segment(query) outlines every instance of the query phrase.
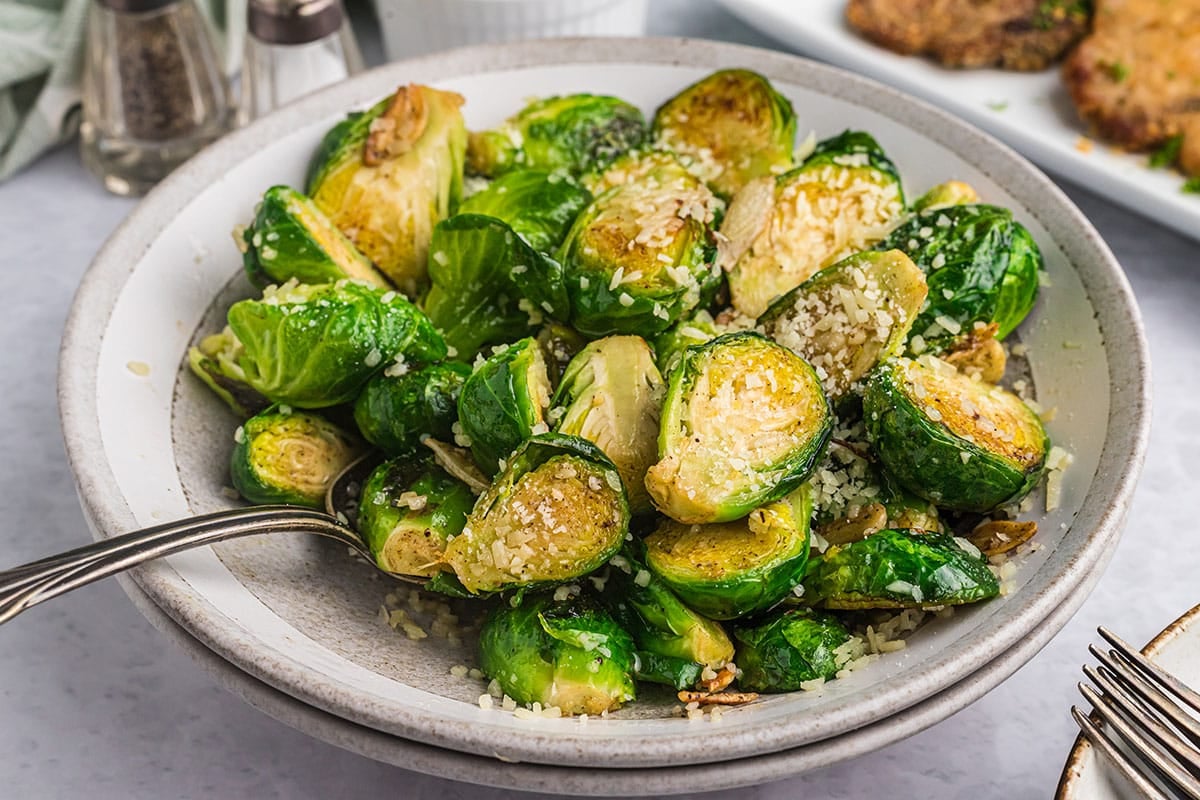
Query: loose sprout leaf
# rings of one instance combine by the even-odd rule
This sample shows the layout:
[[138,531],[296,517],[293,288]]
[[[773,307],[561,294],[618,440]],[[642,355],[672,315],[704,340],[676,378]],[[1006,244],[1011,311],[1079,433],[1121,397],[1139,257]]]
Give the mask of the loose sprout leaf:
[[995,576],[981,558],[963,548],[950,535],[918,531],[887,529],[860,541],[830,548],[814,560],[805,579],[804,601],[833,609],[924,607],[967,604],[994,597],[999,593],[999,585]]
[[457,405],[463,383],[471,374],[470,367],[460,362],[449,361],[401,371],[393,367],[369,380],[354,403],[354,419],[363,437],[391,456],[413,456],[422,452],[421,439],[430,436],[445,440],[453,437],[452,425],[458,420]]
[[738,519],[759,506],[788,494],[806,479],[825,450],[832,428],[832,412],[813,367],[795,354],[756,333],[730,333],[687,350],[681,363],[672,373],[660,429],[659,460],[647,473],[646,486],[657,509],[683,523],[723,522]]
[[[1001,340],[1023,320],[1035,304],[1038,288],[1038,276],[1043,264],[1039,249],[1027,230],[1013,219],[1008,209],[982,204],[970,204],[928,209],[916,214],[875,246],[880,250],[902,249],[925,273],[929,289],[928,304],[913,324],[912,332],[931,353],[945,349],[960,332],[970,331],[976,322],[998,324],[997,338]],[[918,349],[910,342],[910,350],[919,355]]]
[[466,199],[459,207],[459,213],[487,215],[505,222],[533,249],[545,253],[551,252],[560,245],[575,218],[592,199],[591,193],[567,173],[528,169],[509,173],[492,181],[488,187]]
[[639,109],[616,97],[588,94],[542,98],[531,103],[496,129],[470,134],[466,165],[472,174],[493,177],[517,170],[564,170],[577,175],[608,163],[627,151],[639,147],[646,138],[645,120]]
[[784,692],[800,690],[805,683],[820,679],[833,679],[840,668],[836,651],[850,640],[851,634],[835,617],[806,608],[783,610],[751,625],[737,625],[732,631],[737,644],[736,660],[740,671],[739,685],[746,689],[761,692]]
[[[315,204],[400,290],[415,298],[427,284],[426,270],[433,225],[450,214],[460,197],[467,136],[460,108],[462,96],[411,83],[365,112],[350,117],[327,132],[311,164],[307,191]],[[391,137],[389,142],[377,141],[384,135]],[[377,148],[368,147],[375,135]]]
[[253,503],[264,504],[280,503],[323,508],[327,490],[335,477],[366,451],[358,438],[319,416],[310,413],[269,410],[246,421],[239,430],[230,462],[232,483],[241,496]]
[[941,507],[964,511],[987,512],[1003,504],[1019,501],[1041,478],[1050,444],[1039,417],[1015,395],[1005,389],[972,379],[931,356],[921,360],[895,359],[883,365],[872,376],[863,395],[864,415],[871,443],[888,473],[903,487]]
[[667,656],[652,652],[637,650],[634,674],[638,681],[667,685],[678,690],[687,689],[696,685],[704,669],[703,665],[689,660]]
[[809,527],[812,510],[811,495],[807,487],[801,487],[786,498],[753,510],[746,519],[710,525],[688,525],[665,519],[646,540],[646,563],[650,570],[687,604],[701,613],[718,620],[732,619],[767,609],[784,599],[802,580],[809,555]]
[[745,69],[729,69],[716,72],[686,88],[661,106],[655,114],[653,129],[656,144],[685,158],[690,168],[722,196],[731,197],[752,179],[785,171],[791,166],[796,130],[796,117],[790,102],[773,88],[765,77]]
[[198,346],[190,347],[188,353],[188,363],[192,372],[198,377],[219,397],[224,401],[237,416],[244,419],[265,410],[270,405],[270,401],[246,383],[244,374],[236,363],[236,355],[231,352],[236,346],[236,340],[227,328],[223,333],[205,337]]
[[569,307],[562,267],[554,259],[535,250],[500,219],[477,214],[460,214],[438,224],[433,234],[430,257],[429,274],[432,285],[422,304],[425,311],[456,352],[456,357],[467,362],[485,345],[509,342],[530,332],[541,323],[544,315],[567,317]]
[[796,287],[823,268],[857,252],[868,249],[886,235],[903,211],[904,195],[894,166],[873,138],[863,132],[849,131],[820,143],[802,165],[776,179],[774,206],[769,223],[729,269],[729,281],[732,303],[740,313],[757,318],[775,299]]
[[687,348],[702,344],[720,335],[722,331],[718,328],[709,312],[701,310],[689,318],[682,319],[674,326],[656,337],[653,343],[656,356],[656,363],[662,376],[668,377],[680,362]]
[[923,195],[913,202],[912,210],[918,212],[930,209],[969,204],[976,204],[980,202],[980,198],[975,188],[965,182],[952,180],[933,187]]
[[391,288],[387,280],[374,266],[310,199],[290,187],[280,185],[268,189],[257,208],[254,221],[242,231],[243,265],[249,280],[260,289],[272,284],[281,284],[294,278],[301,283],[316,284],[333,282],[345,278],[357,280],[376,287]]

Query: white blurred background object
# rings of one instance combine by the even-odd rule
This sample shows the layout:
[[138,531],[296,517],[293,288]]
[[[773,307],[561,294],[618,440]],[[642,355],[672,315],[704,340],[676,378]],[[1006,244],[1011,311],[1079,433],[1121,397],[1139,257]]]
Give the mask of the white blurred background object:
[[635,36],[645,34],[648,0],[372,0],[379,18],[385,52],[389,61],[468,44],[511,41],[558,36]]

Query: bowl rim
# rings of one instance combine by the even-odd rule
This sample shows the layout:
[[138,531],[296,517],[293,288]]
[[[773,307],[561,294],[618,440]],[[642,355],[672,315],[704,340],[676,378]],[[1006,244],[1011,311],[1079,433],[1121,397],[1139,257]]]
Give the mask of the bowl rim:
[[[394,76],[393,84],[411,70],[434,71],[445,79],[500,70],[605,63],[716,68],[739,66],[874,110],[970,161],[999,184],[1035,217],[1054,216],[1062,223],[1046,227],[1081,279],[1100,328],[1110,377],[1111,403],[1100,461],[1079,513],[1062,541],[1069,544],[1053,577],[1035,590],[1029,587],[1011,598],[1003,620],[991,618],[960,637],[952,658],[943,652],[898,691],[868,690],[825,714],[838,720],[820,727],[798,714],[771,727],[769,738],[754,729],[724,734],[723,760],[795,747],[883,719],[962,680],[1013,645],[1074,593],[1090,589],[1089,573],[1100,566],[1118,537],[1148,445],[1150,393],[1148,348],[1133,293],[1120,267],[1098,233],[1060,189],[1022,156],[973,126],[904,93],[865,78],[788,54],[708,40],[645,37],[628,39],[580,38],[468,47],[383,66],[299,100],[224,138],[197,155],[147,195],[102,247],[78,288],[67,320],[59,364],[59,407],[67,454],[85,512],[98,539],[131,529],[137,524],[105,459],[97,410],[97,368],[102,339],[117,298],[159,230],[224,171],[239,150],[287,131],[295,121],[345,110],[352,88]],[[383,715],[368,703],[355,704],[353,694],[306,677],[306,665],[277,650],[255,647],[254,638],[212,607],[163,561],[139,569],[134,576],[143,590],[179,624],[232,664],[302,701],[367,726],[445,747],[490,754],[495,750],[486,726],[440,727],[426,711],[402,709]],[[524,759],[546,763],[640,765],[680,763],[699,760],[686,738],[651,741],[631,736],[602,740],[540,731],[532,726],[518,748]]]

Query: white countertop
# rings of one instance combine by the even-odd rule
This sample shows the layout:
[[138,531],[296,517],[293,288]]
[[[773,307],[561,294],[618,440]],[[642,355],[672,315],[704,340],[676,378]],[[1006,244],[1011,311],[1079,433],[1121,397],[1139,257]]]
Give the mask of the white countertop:
[[[0,796],[15,798],[340,798],[344,797],[471,798],[494,800],[528,795],[469,786],[384,765],[309,738],[265,716],[223,689],[139,614],[115,582],[105,581],[34,609],[0,629]],[[912,738],[858,759],[783,782],[723,793],[729,798],[962,798],[982,800],[1050,797],[1076,732],[1068,713],[1094,628],[1103,623],[1141,644],[1199,600],[1200,557],[1191,502],[1200,432],[1194,416],[1200,391],[1200,264],[1197,245],[1074,186],[1063,184],[1124,264],[1142,307],[1153,359],[1155,420],[1148,457],[1123,540],[1095,592],[1057,638],[1005,684],[954,717]],[[0,417],[0,512],[6,520],[0,540],[0,567],[15,565],[89,541],[63,451],[55,401],[56,362],[61,331],[74,288],[101,243],[134,205],[109,195],[81,167],[74,149],[66,147],[0,187],[0,269],[8,282],[0,325],[0,369],[6,411]],[[756,44],[770,44],[708,1],[654,0],[651,33],[705,36]]]

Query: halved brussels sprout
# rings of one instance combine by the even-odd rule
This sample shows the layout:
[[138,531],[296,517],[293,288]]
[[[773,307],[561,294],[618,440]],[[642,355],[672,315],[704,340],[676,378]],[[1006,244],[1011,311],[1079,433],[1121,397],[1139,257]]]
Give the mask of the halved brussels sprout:
[[591,572],[609,560],[624,540],[628,530],[629,509],[617,469],[595,445],[581,438],[557,434],[545,434],[528,439],[511,457],[505,469],[478,500],[461,534],[450,541],[443,558],[469,592],[478,593],[564,582]]
[[550,402],[550,388],[543,353],[534,339],[525,338],[497,351],[480,365],[464,383],[459,397],[458,418],[462,434],[469,439],[471,451],[482,469],[491,476],[500,469],[500,460],[506,458],[523,442],[535,433],[549,430],[544,417]]
[[681,360],[686,349],[690,347],[700,345],[720,335],[721,331],[715,323],[712,316],[708,311],[700,310],[690,317],[680,320],[677,324],[654,339],[654,348],[656,356],[656,363],[662,376],[668,377]]
[[466,486],[432,464],[405,457],[384,462],[375,469],[364,484],[360,495],[357,528],[379,567],[395,574],[429,577],[439,572],[447,541],[460,533],[475,501],[475,496]]
[[260,299],[238,301],[227,311],[230,335],[220,340],[221,350],[209,356],[229,377],[239,380],[273,401],[301,408],[328,407],[353,400],[369,378],[395,362],[433,362],[446,357],[446,344],[427,318],[414,306],[394,291],[371,288],[345,280],[333,284],[303,285],[291,281],[281,286],[268,286]]
[[[870,134],[850,131],[820,143],[802,165],[776,179],[773,206],[768,214],[729,214],[731,220],[758,219],[758,233],[733,265],[728,265],[731,300],[737,311],[754,318],[762,314],[776,297],[788,292],[825,267],[855,253],[866,250],[885,236],[904,210],[904,196],[896,169]],[[747,238],[748,231],[739,229],[737,238]],[[761,194],[748,186],[747,191],[757,197]]]
[[557,602],[545,595],[527,596],[515,607],[506,603],[500,604],[489,614],[480,631],[481,668],[485,675],[497,681],[505,694],[521,704],[541,703],[543,707],[557,707],[566,715],[584,714],[597,715],[613,710],[635,699],[636,689],[633,676],[635,657],[632,639],[598,603],[586,597]]
[[913,204],[913,210],[919,212],[927,209],[968,204],[978,203],[980,198],[974,187],[964,182],[952,180],[933,187],[920,197]]
[[646,486],[657,509],[683,523],[723,522],[738,519],[758,507],[787,495],[806,479],[822,455],[832,431],[833,416],[818,377],[810,365],[794,353],[756,333],[743,332],[724,335],[686,351],[681,363],[672,373],[663,412],[658,445],[660,459],[647,473]]
[[279,185],[268,189],[257,208],[255,218],[241,233],[239,246],[243,253],[243,266],[250,281],[260,289],[272,284],[280,284],[294,278],[302,283],[311,284],[328,283],[347,278],[387,289],[390,285],[374,266],[310,199],[290,187]]
[[972,204],[933,208],[917,213],[875,246],[880,250],[901,249],[925,272],[929,290],[929,304],[913,324],[909,347],[916,355],[926,349],[936,352],[946,348],[960,332],[969,331],[976,322],[998,324],[996,338],[1002,339],[1024,319],[1036,301],[1043,259],[1028,230],[1013,218],[1010,210],[990,205]]
[[190,369],[198,377],[241,418],[247,418],[263,411],[271,404],[269,400],[246,383],[244,374],[234,358],[236,340],[231,330],[227,328],[220,333],[204,337],[197,346],[189,347],[188,360]]
[[864,539],[844,545],[832,545],[812,563],[804,582],[804,601],[831,609],[928,607],[972,603],[999,595],[998,581],[978,552],[968,552],[951,535],[921,531],[886,529]]
[[453,436],[452,426],[458,419],[457,410],[458,398],[465,380],[471,375],[471,368],[465,364],[451,361],[410,369],[390,369],[369,380],[354,403],[354,419],[363,436],[390,456],[411,456],[423,451],[420,440],[427,436],[449,441]]
[[494,177],[519,169],[562,170],[578,174],[610,161],[627,151],[639,147],[646,137],[646,124],[640,109],[616,97],[586,94],[576,94],[536,100],[501,125],[498,129],[470,134],[466,165],[472,174]]
[[486,188],[463,201],[457,212],[490,216],[506,223],[534,249],[541,252],[551,252],[560,245],[571,225],[580,212],[592,199],[592,194],[568,173],[529,169],[508,173],[496,179]]
[[425,284],[429,245],[436,222],[448,216],[460,198],[467,135],[460,108],[464,99],[457,94],[410,83],[366,111],[351,115],[326,133],[308,170],[307,191],[315,204],[402,291],[415,298]]
[[947,364],[928,356],[916,361],[900,358],[885,363],[872,376],[863,395],[864,416],[869,436],[883,466],[901,486],[941,507],[964,511],[985,512],[1022,498],[1035,486],[1042,474],[1050,443],[1039,417],[1014,394],[1002,388],[963,375]]
[[664,159],[639,182],[618,185],[602,193],[580,214],[557,254],[566,271],[572,311],[571,324],[581,332],[594,338],[619,332],[650,336],[665,330],[714,292],[721,276],[711,265],[715,252],[709,241],[709,225],[714,219],[718,202],[711,192],[674,160]]
[[804,607],[784,611],[754,625],[734,627],[733,635],[737,642],[736,659],[740,673],[739,684],[745,690],[763,692],[784,692],[800,690],[804,683],[820,679],[832,679],[840,669],[836,651],[851,639],[849,631],[834,617]]
[[230,464],[233,487],[248,501],[259,504],[282,503],[323,509],[327,489],[335,477],[366,450],[359,439],[319,416],[310,413],[269,410],[246,421],[237,431]]
[[753,178],[784,172],[791,167],[796,130],[796,118],[791,103],[773,88],[766,77],[745,69],[729,69],[716,72],[683,90],[657,110],[653,124],[656,144],[686,157],[690,167],[719,194],[730,197]]
[[644,340],[635,336],[612,336],[590,343],[570,362],[551,405],[564,410],[555,428],[559,432],[583,437],[599,446],[618,468],[625,486],[631,510],[636,515],[653,509],[645,487],[646,470],[657,460],[656,442],[665,387],[655,364],[651,350]]
[[718,620],[732,619],[768,609],[783,599],[803,580],[810,549],[809,537],[812,502],[808,486],[802,486],[786,497],[756,509],[743,519],[719,524],[691,525],[665,519],[645,541],[647,567],[688,605],[701,613]]
[[643,560],[634,554],[632,547],[625,547],[611,567],[602,598],[613,608],[615,616],[633,636],[641,654],[646,653],[695,663],[717,669],[733,659],[734,647],[721,625],[689,608],[668,587],[664,581],[646,568]]
[[878,363],[899,353],[928,293],[923,273],[899,250],[855,254],[822,270],[772,304],[759,320],[759,325],[776,341],[806,359],[816,370],[828,395],[835,400],[846,394]]
[[421,305],[456,353],[456,358],[470,361],[483,345],[510,342],[529,333],[542,322],[544,314],[566,318],[569,307],[562,267],[553,259],[535,250],[500,219],[476,214],[459,214],[438,224],[433,234],[429,270],[432,285]]

